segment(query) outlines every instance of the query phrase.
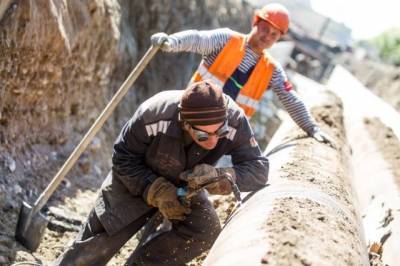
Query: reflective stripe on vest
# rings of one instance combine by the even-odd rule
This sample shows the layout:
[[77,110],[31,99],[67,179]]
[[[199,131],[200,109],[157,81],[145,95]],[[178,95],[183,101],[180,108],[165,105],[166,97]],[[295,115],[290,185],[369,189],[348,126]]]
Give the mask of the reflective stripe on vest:
[[223,88],[224,84],[225,83],[219,80],[219,79],[209,72],[207,68],[201,63],[198,68],[197,71],[201,78],[200,80],[205,80],[209,79],[213,81],[214,83],[222,88]]
[[236,99],[236,102],[242,105],[244,105],[250,107],[254,109],[257,109],[259,103],[260,102],[242,94],[239,94]]
[[[210,79],[211,80],[222,88],[226,82],[231,76],[240,64],[245,54],[246,44],[246,39],[244,35],[238,34],[232,36],[220,52],[211,66],[207,67],[204,63],[204,61],[201,62],[197,70],[192,77],[191,82],[196,82],[202,80]],[[257,109],[259,101],[267,88],[272,76],[275,66],[274,60],[265,50],[263,55],[258,62],[246,82],[241,89],[235,101],[242,107],[245,112],[246,116],[251,117]]]

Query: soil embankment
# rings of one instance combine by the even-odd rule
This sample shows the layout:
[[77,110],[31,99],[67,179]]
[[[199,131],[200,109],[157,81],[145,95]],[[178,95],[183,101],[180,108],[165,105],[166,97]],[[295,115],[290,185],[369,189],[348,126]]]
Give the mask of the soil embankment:
[[[55,207],[54,213],[62,213],[69,221],[60,227],[56,223],[63,219],[53,219],[51,230],[47,230],[43,243],[37,251],[31,254],[14,240],[14,232],[21,201],[33,202],[43,190],[67,158],[149,46],[151,34],[161,31],[169,33],[191,28],[206,29],[223,26],[246,32],[250,23],[252,9],[248,4],[235,1],[224,1],[223,7],[219,1],[207,0],[151,1],[69,1],[55,0],[51,1],[16,1],[4,14],[0,22],[0,264],[8,265],[16,261],[31,260],[45,263],[54,259],[72,237],[94,203],[96,192],[110,167],[112,144],[123,125],[143,100],[163,89],[183,89],[201,56],[190,54],[173,54],[158,53],[107,122],[51,199],[48,205]],[[121,265],[118,260],[110,265]]]

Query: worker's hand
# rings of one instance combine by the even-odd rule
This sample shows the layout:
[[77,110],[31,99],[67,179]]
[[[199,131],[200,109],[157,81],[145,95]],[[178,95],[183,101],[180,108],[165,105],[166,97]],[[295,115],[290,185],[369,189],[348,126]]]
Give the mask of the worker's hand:
[[[220,175],[226,174],[225,175],[225,177],[218,181],[207,186],[206,187],[207,190],[210,194],[215,195],[229,195],[232,191],[232,182],[236,183],[236,176],[235,172],[233,168],[228,167],[226,168],[217,168],[218,171]],[[231,180],[227,179],[230,178]]]
[[213,179],[214,179],[218,176],[218,172],[216,168],[211,165],[207,164],[197,164],[193,169],[185,171],[180,174],[180,179],[186,181],[188,184],[188,188],[193,189],[197,189],[204,185],[204,184],[209,182]]
[[[233,168],[216,168],[210,165],[206,164],[200,164],[195,166],[192,170],[185,171],[180,174],[180,179],[187,181],[189,189],[197,189],[207,183],[225,174],[226,173],[230,173],[235,182],[236,177]],[[220,180],[213,183],[205,187],[208,190],[210,194],[215,194],[226,195],[232,193],[232,187],[228,179],[222,177]]]
[[322,143],[325,143],[329,145],[333,148],[336,148],[336,146],[335,142],[330,136],[319,129],[316,129],[312,135],[313,138]]
[[191,211],[189,207],[181,204],[178,198],[177,193],[177,188],[173,184],[162,177],[159,177],[152,183],[145,194],[146,196],[146,200],[148,204],[158,208],[161,214],[167,219],[185,220],[185,214],[189,214]]
[[153,46],[157,46],[160,47],[161,50],[165,52],[170,52],[172,48],[171,47],[171,43],[169,38],[167,34],[163,32],[158,32],[160,33],[153,34],[151,37],[151,42]]

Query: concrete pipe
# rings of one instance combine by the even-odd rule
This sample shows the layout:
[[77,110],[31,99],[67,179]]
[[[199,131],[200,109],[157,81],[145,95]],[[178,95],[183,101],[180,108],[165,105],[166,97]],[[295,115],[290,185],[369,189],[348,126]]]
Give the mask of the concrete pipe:
[[290,118],[285,118],[282,124],[268,146],[267,151],[270,162],[269,185],[249,198],[240,209],[235,212],[228,222],[206,258],[203,265],[333,265],[369,265],[361,220],[357,211],[356,200],[350,181],[351,170],[348,164],[349,149],[346,139],[343,125],[342,104],[335,95],[316,88],[314,84],[297,76],[299,88],[303,86],[312,87],[312,98],[303,92],[303,97],[311,109],[313,116],[324,131],[332,136],[336,142],[336,149],[307,137],[301,130],[296,127]]

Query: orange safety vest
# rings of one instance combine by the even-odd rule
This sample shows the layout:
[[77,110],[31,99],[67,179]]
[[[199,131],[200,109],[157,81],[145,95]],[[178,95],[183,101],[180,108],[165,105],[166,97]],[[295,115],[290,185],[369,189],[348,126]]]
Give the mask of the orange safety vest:
[[[231,37],[220,52],[212,65],[208,67],[202,61],[193,76],[190,82],[195,82],[203,80],[210,79],[222,88],[223,88],[225,83],[231,76],[240,64],[245,54],[246,40],[245,36],[241,34],[238,34]],[[271,79],[275,68],[275,60],[265,50],[262,56],[256,65],[247,81],[241,89],[236,99],[235,100],[244,111],[247,117],[251,117],[255,112],[261,99],[263,94],[266,90]]]

